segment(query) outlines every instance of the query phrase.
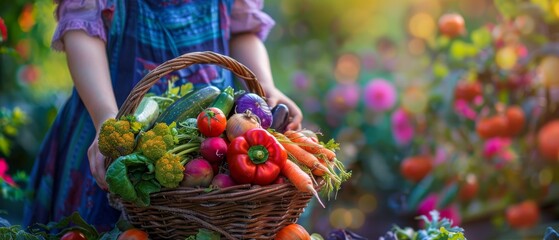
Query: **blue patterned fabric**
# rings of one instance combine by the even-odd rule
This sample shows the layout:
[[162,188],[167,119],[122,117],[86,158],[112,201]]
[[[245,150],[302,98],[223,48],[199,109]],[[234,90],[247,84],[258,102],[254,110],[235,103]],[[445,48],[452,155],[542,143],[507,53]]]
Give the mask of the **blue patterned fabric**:
[[[228,48],[231,1],[223,0],[116,0],[108,3],[109,8],[115,10],[104,15],[108,28],[107,50],[114,92],[120,107],[131,90],[145,74],[163,62],[188,52],[197,51],[212,51],[227,55]],[[106,231],[112,228],[121,213],[108,205],[107,193],[99,188],[91,174],[87,157],[87,150],[95,136],[95,130],[90,117],[74,88],[70,98],[61,109],[53,125],[45,138],[31,174],[29,188],[35,192],[33,199],[25,205],[24,225],[28,226],[35,223],[46,223],[59,220],[77,210],[87,222],[97,227],[99,231]],[[231,73],[213,65],[197,65],[167,75],[152,88],[152,92],[160,93],[166,90],[168,80],[178,85],[191,82],[197,87],[211,84],[223,88],[232,84],[232,77]]]

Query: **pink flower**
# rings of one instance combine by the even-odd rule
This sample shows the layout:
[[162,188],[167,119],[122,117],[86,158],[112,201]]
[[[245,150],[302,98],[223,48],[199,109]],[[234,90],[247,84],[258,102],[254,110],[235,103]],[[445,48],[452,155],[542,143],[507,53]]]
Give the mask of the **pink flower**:
[[309,86],[309,82],[308,77],[304,72],[297,72],[292,76],[293,83],[296,89],[299,90],[303,91],[307,90]]
[[379,112],[388,110],[392,108],[396,102],[397,98],[397,93],[393,84],[386,80],[382,79],[373,79],[365,86],[364,93],[364,101],[366,106],[371,110]]
[[507,164],[515,160],[517,156],[515,152],[512,149],[508,148],[499,152],[494,160],[494,162],[496,169],[500,169],[504,168]]
[[454,107],[457,114],[471,120],[475,120],[477,115],[477,113],[469,106],[467,101],[462,99],[455,100]]
[[8,36],[7,35],[7,28],[3,19],[1,17],[0,20],[0,42],[2,42],[6,41]]
[[484,143],[483,156],[489,159],[497,154],[501,154],[501,152],[510,145],[510,139],[504,138],[496,137],[494,138],[489,139]]
[[404,145],[408,143],[413,139],[414,133],[414,129],[410,119],[407,113],[403,109],[398,109],[392,114],[391,119],[392,130],[394,138],[399,145]]
[[435,165],[438,165],[443,163],[446,162],[447,158],[448,158],[448,154],[445,148],[441,147],[438,147],[436,150],[436,152],[434,160]]
[[7,183],[12,186],[16,186],[16,184],[11,177],[7,173],[9,167],[7,163],[4,158],[0,158],[0,179],[2,179]]
[[328,93],[326,97],[327,105],[330,110],[346,112],[356,107],[358,103],[359,99],[359,87],[355,84],[339,84],[331,89]]
[[443,209],[437,209],[438,197],[436,194],[429,194],[418,206],[417,211],[419,215],[425,215],[431,221],[430,211],[435,210],[439,211],[441,218],[446,218],[452,221],[452,226],[457,226],[461,224],[461,216],[458,207],[455,205],[450,205]]

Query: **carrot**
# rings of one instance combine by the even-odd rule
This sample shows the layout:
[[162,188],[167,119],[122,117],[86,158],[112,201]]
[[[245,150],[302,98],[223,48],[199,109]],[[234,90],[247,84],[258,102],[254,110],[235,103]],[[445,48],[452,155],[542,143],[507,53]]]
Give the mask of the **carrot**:
[[287,139],[283,139],[285,140],[279,141],[289,154],[293,156],[298,162],[304,165],[312,170],[314,175],[315,171],[317,175],[318,174],[323,174],[318,176],[323,176],[324,174],[328,174],[334,176],[328,168],[320,162],[318,158],[312,154],[306,151],[296,144],[293,143]]
[[290,130],[285,132],[285,136],[289,138],[293,142],[298,144],[302,148],[308,152],[316,155],[320,157],[324,157],[330,161],[332,161],[336,158],[336,154],[331,150],[326,148],[319,144],[314,141],[309,137],[300,132]]
[[316,191],[313,186],[312,181],[309,175],[302,170],[298,165],[293,162],[288,160],[284,166],[281,171],[284,176],[301,192],[312,193],[318,200],[321,205],[325,208]]

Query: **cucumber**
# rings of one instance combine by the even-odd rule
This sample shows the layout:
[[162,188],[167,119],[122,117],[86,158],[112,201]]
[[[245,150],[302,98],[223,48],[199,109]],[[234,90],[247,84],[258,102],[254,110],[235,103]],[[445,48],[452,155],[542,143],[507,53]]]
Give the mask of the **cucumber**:
[[136,118],[136,120],[142,124],[142,130],[146,130],[150,128],[160,114],[160,111],[158,103],[150,97],[144,97],[138,106],[134,114]]
[[189,118],[196,118],[199,113],[204,109],[210,106],[215,100],[221,92],[217,87],[213,86],[208,86],[203,88],[192,91],[177,100],[162,113],[155,122],[162,122],[167,124],[171,124],[173,122],[181,122]]
[[219,108],[223,112],[225,116],[228,116],[232,109],[234,104],[234,89],[230,86],[229,86],[223,90],[219,95],[211,106],[214,107]]

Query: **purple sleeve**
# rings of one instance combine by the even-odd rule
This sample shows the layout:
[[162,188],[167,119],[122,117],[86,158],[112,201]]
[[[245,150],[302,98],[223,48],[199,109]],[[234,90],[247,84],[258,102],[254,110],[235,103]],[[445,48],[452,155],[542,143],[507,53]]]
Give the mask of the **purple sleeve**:
[[54,49],[60,51],[64,51],[63,35],[68,31],[73,30],[82,30],[93,37],[97,37],[106,42],[106,35],[102,18],[101,17],[101,11],[105,8],[106,0],[62,0],[57,7],[56,13],[58,21],[58,24],[52,39],[51,46]]
[[275,21],[267,14],[262,11],[263,5],[263,0],[235,0],[232,8],[231,15],[231,33],[253,32],[262,40],[266,39],[270,31],[273,27],[275,25]]

